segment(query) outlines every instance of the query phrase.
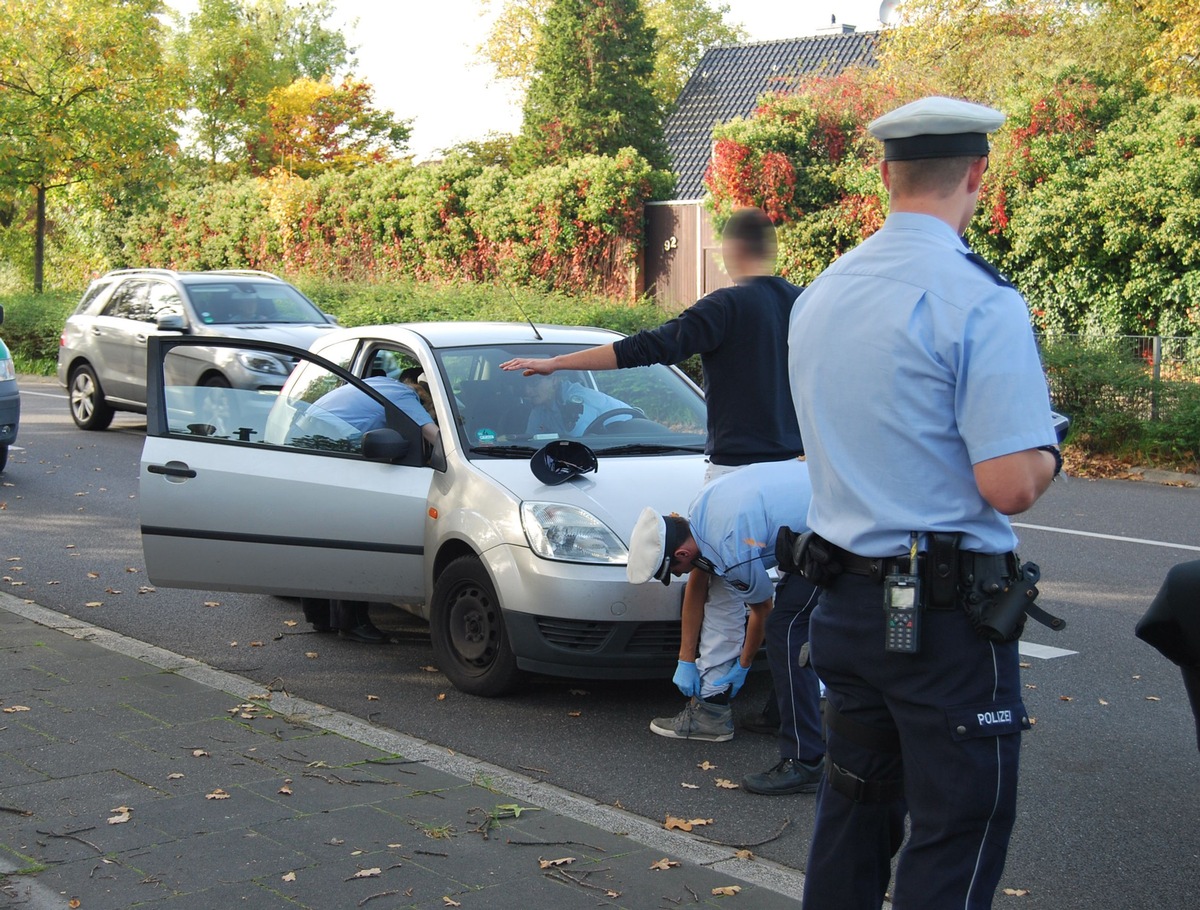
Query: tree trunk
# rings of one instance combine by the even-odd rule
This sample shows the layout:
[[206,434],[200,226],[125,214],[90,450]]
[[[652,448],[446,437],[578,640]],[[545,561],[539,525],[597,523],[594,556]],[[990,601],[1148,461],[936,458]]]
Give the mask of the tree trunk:
[[46,221],[46,190],[44,185],[37,185],[35,189],[36,195],[36,211],[33,290],[35,294],[41,294],[43,289]]

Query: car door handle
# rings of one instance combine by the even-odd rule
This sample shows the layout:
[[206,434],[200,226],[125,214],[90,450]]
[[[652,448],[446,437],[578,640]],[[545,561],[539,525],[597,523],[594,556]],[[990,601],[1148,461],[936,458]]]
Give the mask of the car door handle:
[[145,344],[147,341],[147,335],[143,333],[138,333],[136,336],[136,341],[140,344]]
[[182,462],[170,462],[165,465],[151,464],[147,466],[147,472],[153,474],[160,474],[169,477],[192,478],[197,477],[197,472]]

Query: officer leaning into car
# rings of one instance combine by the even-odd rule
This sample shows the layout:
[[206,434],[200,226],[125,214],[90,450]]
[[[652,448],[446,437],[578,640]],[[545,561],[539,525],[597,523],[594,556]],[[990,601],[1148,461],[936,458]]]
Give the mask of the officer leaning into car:
[[972,218],[988,158],[987,134],[1003,124],[1004,114],[967,102],[930,96],[899,108],[869,124],[869,132],[884,143],[883,180],[891,210],[881,230],[827,268],[797,300],[789,332],[789,375],[814,489],[807,523],[813,532],[796,549],[796,559],[822,590],[810,624],[813,661],[827,691],[827,773],[820,787],[803,899],[806,910],[875,910],[881,906],[909,815],[912,831],[897,864],[891,899],[896,910],[990,908],[1003,868],[1015,812],[1020,734],[1029,724],[1021,698],[1016,639],[1027,613],[1036,616],[1036,566],[1019,563],[1008,517],[1032,506],[1061,468],[1046,385],[1023,298],[998,272],[966,246],[961,236]]
[[704,603],[703,623],[683,626],[681,647],[693,660],[681,659],[673,681],[690,702],[678,716],[653,719],[650,730],[667,738],[725,741],[734,736],[730,699],[739,691],[765,636],[771,673],[781,694],[780,761],[768,771],[745,776],[742,786],[750,792],[773,795],[814,791],[823,771],[824,753],[819,710],[819,682],[808,658],[808,625],[817,590],[799,574],[785,574],[776,588],[766,572],[776,565],[775,542],[781,527],[803,527],[810,499],[807,465],[797,459],[744,466],[705,485],[690,507],[688,519],[644,509],[631,535],[627,577],[635,585],[656,579],[667,585],[671,576],[700,570],[725,580],[739,594],[735,608],[727,608],[725,599]]

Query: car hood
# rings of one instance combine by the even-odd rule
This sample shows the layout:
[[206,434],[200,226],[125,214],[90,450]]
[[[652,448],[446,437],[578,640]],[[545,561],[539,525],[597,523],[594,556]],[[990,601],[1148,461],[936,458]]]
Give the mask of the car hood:
[[506,488],[521,501],[538,501],[568,504],[585,510],[603,522],[627,544],[630,534],[640,512],[648,506],[662,513],[676,512],[685,516],[702,485],[706,466],[704,456],[697,454],[652,456],[608,457],[598,454],[598,470],[557,485],[544,485],[534,476],[527,459],[474,459],[472,466]]
[[223,337],[258,340],[280,343],[306,349],[319,337],[339,327],[332,324],[280,324],[248,323],[235,325],[205,326],[197,329],[197,334],[213,335]]

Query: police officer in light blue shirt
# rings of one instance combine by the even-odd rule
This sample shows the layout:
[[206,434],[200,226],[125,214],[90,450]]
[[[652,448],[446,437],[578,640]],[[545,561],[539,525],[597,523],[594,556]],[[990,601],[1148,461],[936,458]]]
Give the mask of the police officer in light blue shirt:
[[700,570],[723,579],[739,595],[735,598],[705,601],[699,629],[684,627],[682,650],[694,652],[694,661],[681,660],[674,680],[682,693],[693,697],[680,715],[653,719],[650,730],[666,738],[726,741],[734,734],[729,700],[740,688],[765,635],[770,666],[780,704],[780,762],[768,771],[746,776],[742,785],[751,792],[772,795],[813,791],[821,777],[824,751],[819,718],[819,682],[808,658],[808,620],[816,599],[815,588],[800,575],[785,574],[777,586],[767,572],[776,565],[775,542],[781,528],[803,528],[810,498],[808,471],[805,463],[794,459],[749,465],[715,479],[701,490],[689,509],[688,518],[660,515],[646,508],[631,535],[628,577],[635,584]]
[[883,177],[891,209],[883,229],[827,268],[796,302],[789,335],[789,376],[811,474],[813,495],[807,523],[815,533],[811,575],[824,586],[809,629],[814,663],[827,688],[828,753],[807,869],[804,903],[815,910],[877,910],[882,904],[908,815],[912,831],[897,864],[891,899],[896,910],[975,910],[992,906],[1014,820],[1020,732],[1029,726],[1020,691],[1016,627],[991,638],[979,610],[999,603],[997,591],[1018,591],[1025,573],[1012,551],[1017,542],[1007,516],[1031,507],[1061,468],[1045,382],[1022,295],[962,242],[988,162],[988,136],[1005,118],[990,108],[945,98],[924,98],[870,123],[869,132],[884,143]]

